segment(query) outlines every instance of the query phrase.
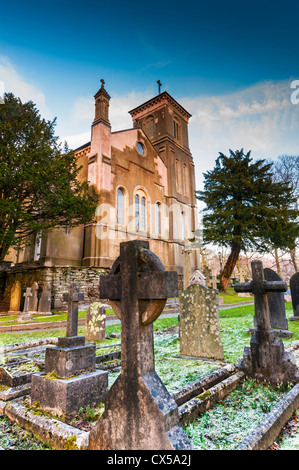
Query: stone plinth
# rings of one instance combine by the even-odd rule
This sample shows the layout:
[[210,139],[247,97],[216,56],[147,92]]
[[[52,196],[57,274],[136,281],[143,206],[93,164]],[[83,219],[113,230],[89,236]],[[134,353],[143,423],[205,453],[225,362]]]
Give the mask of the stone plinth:
[[61,347],[61,342],[58,346],[46,349],[45,374],[52,372],[61,378],[65,378],[84,373],[93,370],[95,367],[95,358],[96,346],[90,343],[68,347]]
[[223,347],[221,341],[220,332],[219,315],[218,311],[217,298],[218,290],[208,288],[202,285],[194,285],[189,286],[188,288],[180,292],[180,354],[186,356],[208,358],[218,360],[224,360]]
[[92,406],[96,406],[104,400],[108,387],[108,373],[104,371],[94,371],[89,373],[65,379],[59,378],[47,378],[44,373],[33,374],[31,382],[31,404],[39,403],[38,406],[44,410],[50,412],[56,416],[61,416],[72,415],[78,411],[81,407]]

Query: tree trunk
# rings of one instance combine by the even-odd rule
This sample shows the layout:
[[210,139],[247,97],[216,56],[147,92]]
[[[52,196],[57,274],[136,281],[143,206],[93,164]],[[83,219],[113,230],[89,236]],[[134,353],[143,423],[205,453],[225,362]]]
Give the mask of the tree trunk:
[[234,269],[238,260],[241,249],[241,247],[240,243],[234,242],[232,242],[231,252],[226,263],[224,268],[221,274],[219,290],[221,292],[225,292]]
[[295,272],[299,272],[299,268],[296,256],[296,251],[297,250],[294,249],[290,250],[291,260],[295,270]]
[[278,249],[276,248],[274,248],[275,255],[275,259],[277,272],[281,278],[282,275],[281,274],[280,262],[279,261]]

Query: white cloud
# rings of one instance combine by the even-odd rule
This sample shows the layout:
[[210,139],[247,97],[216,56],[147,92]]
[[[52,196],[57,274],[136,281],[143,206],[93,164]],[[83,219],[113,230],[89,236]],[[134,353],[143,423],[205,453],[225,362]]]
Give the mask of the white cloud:
[[269,158],[274,159],[279,155],[285,153],[298,154],[299,148],[298,130],[299,126],[299,106],[292,105],[290,100],[291,94],[291,81],[286,80],[278,82],[271,81],[260,83],[232,93],[215,96],[184,97],[178,100],[192,115],[189,126],[190,148],[194,158],[196,169],[196,178],[199,187],[202,183],[202,173],[214,167],[214,163],[220,152],[228,154],[230,149],[234,150],[244,148],[245,152],[252,150],[252,158]]
[[[234,150],[243,148],[246,152],[251,150],[253,158],[274,158],[283,153],[298,154],[299,150],[298,130],[299,126],[299,105],[292,105],[290,99],[292,91],[290,87],[292,82],[287,80],[278,82],[268,81],[227,94],[219,95],[184,97],[175,97],[192,115],[189,127],[189,146],[195,162],[197,186],[202,187],[202,173],[212,169],[220,152],[228,154],[230,149]],[[120,130],[132,127],[132,121],[128,111],[153,97],[150,89],[142,92],[132,92],[126,95],[112,96],[110,101],[109,116],[113,131]],[[80,97],[75,103],[72,113],[75,124],[82,123],[82,129],[87,131],[76,135],[65,137],[61,140],[66,140],[73,149],[90,141],[90,126],[94,117],[94,102],[93,98]]]
[[23,77],[18,73],[14,66],[7,57],[0,56],[0,95],[2,89],[4,93],[5,92],[11,92],[18,97],[24,102],[32,100],[36,104],[37,108],[40,112],[41,116],[47,119],[53,119],[50,111],[46,104],[45,94],[35,85],[30,83]]

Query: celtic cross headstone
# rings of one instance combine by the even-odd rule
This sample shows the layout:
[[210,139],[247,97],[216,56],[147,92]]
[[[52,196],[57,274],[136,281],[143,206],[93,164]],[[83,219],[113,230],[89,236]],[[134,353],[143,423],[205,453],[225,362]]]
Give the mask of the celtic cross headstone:
[[239,283],[234,286],[235,292],[250,292],[254,294],[256,326],[255,333],[251,336],[250,348],[245,347],[243,356],[243,360],[239,361],[239,366],[244,369],[246,374],[254,377],[260,381],[268,381],[272,383],[286,382],[296,382],[299,378],[299,373],[295,359],[291,353],[285,351],[281,338],[277,336],[271,326],[268,296],[268,292],[284,292],[288,289],[285,281],[266,281],[264,275],[263,266],[261,261],[252,261],[251,265],[252,271],[252,281],[248,283]]
[[167,272],[158,258],[150,251],[148,242],[136,240],[120,243],[120,256],[114,263],[108,276],[100,276],[100,299],[109,299],[115,312],[121,320],[121,349],[122,367],[121,374],[106,395],[105,404],[105,412],[90,433],[90,449],[116,450],[187,449],[193,448],[179,423],[178,407],[155,371],[154,356],[153,321],[159,317],[168,298],[176,297],[178,293],[177,272]]

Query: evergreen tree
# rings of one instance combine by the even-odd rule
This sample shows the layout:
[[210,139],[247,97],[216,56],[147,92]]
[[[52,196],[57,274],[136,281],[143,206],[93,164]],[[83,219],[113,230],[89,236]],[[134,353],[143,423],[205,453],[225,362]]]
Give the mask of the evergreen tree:
[[252,249],[265,251],[270,242],[279,248],[289,247],[293,244],[294,236],[298,229],[296,222],[297,211],[292,206],[293,202],[291,190],[287,183],[273,182],[271,169],[272,165],[264,160],[253,161],[249,151],[246,155],[242,150],[234,152],[230,150],[229,158],[220,152],[214,169],[204,174],[204,191],[197,191],[197,198],[205,203],[203,219],[203,239],[205,244],[210,243],[231,248],[230,254],[221,274],[220,285],[220,290],[225,291],[241,250],[246,251]]
[[73,226],[90,221],[94,215],[98,197],[94,189],[89,187],[88,183],[84,181],[79,182],[79,169],[73,152],[66,147],[62,150],[54,133],[55,121],[51,122],[41,118],[34,104],[30,101],[24,104],[11,93],[4,94],[4,104],[0,104],[0,262],[3,261],[10,247],[18,248],[29,242],[30,236],[40,231],[47,230],[66,225]]

